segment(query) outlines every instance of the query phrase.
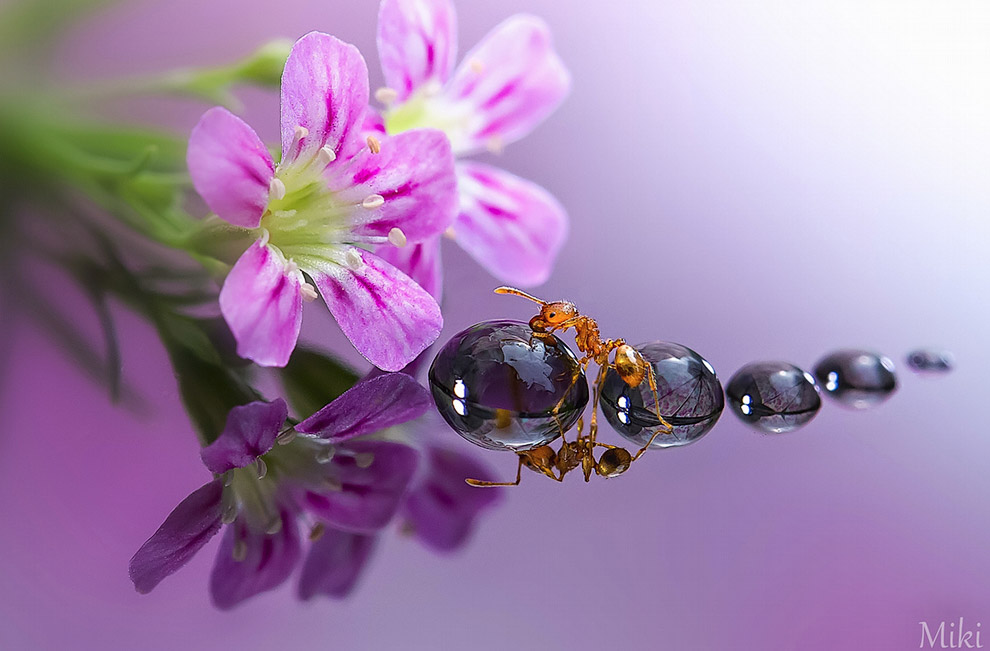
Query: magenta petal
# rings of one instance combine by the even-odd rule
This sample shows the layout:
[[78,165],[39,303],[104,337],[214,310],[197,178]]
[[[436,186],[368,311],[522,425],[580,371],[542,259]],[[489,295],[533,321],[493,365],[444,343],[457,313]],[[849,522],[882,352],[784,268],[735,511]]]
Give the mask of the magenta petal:
[[328,169],[328,184],[342,202],[359,204],[369,196],[380,195],[385,202],[376,209],[362,209],[355,215],[361,222],[355,224],[356,234],[387,237],[392,228],[401,228],[409,242],[417,242],[442,233],[455,219],[457,208],[457,182],[452,151],[447,137],[440,130],[418,129],[389,137],[381,137],[381,152],[376,154],[364,149],[346,164],[346,175],[334,174],[334,165]]
[[312,544],[302,568],[298,592],[300,599],[307,600],[319,594],[335,598],[347,597],[352,590],[371,556],[377,541],[377,536],[350,533],[329,528],[319,539]]
[[270,403],[259,401],[232,408],[228,414],[224,430],[214,442],[201,450],[201,458],[208,469],[215,474],[221,474],[231,469],[245,467],[270,450],[288,415],[286,403],[280,398]]
[[300,423],[295,429],[300,432],[318,435],[323,438],[335,442],[341,442],[360,435],[375,432],[417,418],[427,410],[431,403],[428,391],[408,375],[401,373],[391,373],[362,381],[344,393],[325,407]]
[[456,107],[456,113],[470,115],[464,130],[450,135],[457,153],[462,154],[510,143],[524,136],[555,110],[570,90],[570,75],[553,48],[550,31],[541,19],[526,15],[515,15],[497,26],[464,58],[441,95],[445,101]]
[[[298,158],[309,159],[323,146],[329,146],[338,158],[347,157],[362,146],[362,127],[369,100],[368,72],[366,64],[358,49],[327,34],[312,32],[296,41],[286,62],[282,77],[281,96],[282,163]],[[296,127],[307,129],[308,134],[296,143]]]
[[221,497],[223,488],[221,480],[214,480],[196,490],[176,506],[156,532],[145,542],[130,560],[129,575],[139,593],[148,593],[161,581],[185,565],[221,528]]
[[249,228],[257,228],[268,203],[269,187],[274,175],[274,165],[271,155],[252,128],[223,107],[215,107],[204,114],[191,133],[187,151],[187,163],[194,187],[215,214],[234,225]]
[[440,235],[421,242],[411,244],[402,248],[386,245],[380,247],[376,250],[376,254],[388,263],[407,275],[431,295],[439,303],[442,297],[442,273]]
[[403,506],[403,515],[412,525],[414,533],[426,545],[438,551],[451,551],[463,545],[472,531],[477,515],[484,509],[497,502],[501,495],[500,489],[478,489],[467,484],[464,479],[494,480],[494,474],[488,466],[473,458],[455,451],[430,445],[427,456],[428,468],[425,480],[408,494]]
[[449,77],[455,62],[457,41],[455,12],[451,0],[383,0],[380,7],[378,23],[378,49],[387,86],[397,91],[399,100],[404,101],[416,89],[430,82],[444,83]]
[[377,367],[389,371],[399,371],[431,344],[439,335],[443,322],[439,306],[430,295],[410,278],[376,256],[360,249],[352,249],[361,256],[363,264],[357,271],[343,266],[327,265],[323,271],[309,270],[331,312],[357,350]]
[[[255,595],[278,587],[288,578],[298,561],[301,553],[298,531],[293,515],[284,510],[281,514],[283,525],[277,534],[266,534],[256,531],[246,524],[243,518],[239,518],[227,528],[216,557],[210,579],[210,589],[213,602],[217,608],[227,610]],[[242,561],[234,560],[234,546],[238,540],[243,540],[246,545],[246,555]]]
[[[385,526],[396,512],[417,466],[418,454],[415,449],[403,444],[389,441],[349,441],[338,451],[328,469],[330,477],[341,485],[340,490],[317,493],[310,491],[302,498],[306,508],[317,517],[326,521],[334,527],[353,532],[373,532]],[[370,455],[372,462],[364,467],[353,454]]]
[[568,230],[568,219],[564,209],[554,197],[540,186],[492,166],[472,162],[458,164],[458,175],[461,198],[461,211],[454,226],[455,239],[464,249],[500,281],[513,285],[530,286],[541,284],[548,278]]
[[281,253],[259,240],[244,252],[227,276],[219,296],[220,309],[237,342],[237,354],[264,366],[285,366],[297,341],[302,319],[301,274],[290,272]]

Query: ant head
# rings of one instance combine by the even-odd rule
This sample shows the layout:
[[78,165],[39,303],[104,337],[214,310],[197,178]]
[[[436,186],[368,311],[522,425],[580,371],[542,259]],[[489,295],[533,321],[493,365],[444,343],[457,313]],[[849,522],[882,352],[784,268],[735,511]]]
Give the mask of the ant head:
[[608,448],[601,456],[595,467],[596,472],[601,476],[608,478],[614,477],[620,475],[630,467],[632,460],[630,453],[626,450],[622,448]]
[[532,320],[544,326],[552,326],[557,325],[579,314],[575,305],[566,301],[547,302],[515,288],[503,286],[495,289],[495,293],[518,296],[537,303],[541,305],[541,310],[539,315]]
[[646,377],[649,371],[649,367],[648,363],[642,355],[633,347],[627,344],[623,344],[615,349],[615,369],[617,373],[628,386],[635,387],[640,385]]
[[530,469],[556,479],[553,471],[556,459],[556,453],[550,446],[546,445],[534,449],[519,453],[524,464]]
[[558,301],[550,303],[544,303],[541,309],[540,318],[546,323],[550,325],[558,325],[579,314],[578,313],[576,306],[569,302],[565,301]]

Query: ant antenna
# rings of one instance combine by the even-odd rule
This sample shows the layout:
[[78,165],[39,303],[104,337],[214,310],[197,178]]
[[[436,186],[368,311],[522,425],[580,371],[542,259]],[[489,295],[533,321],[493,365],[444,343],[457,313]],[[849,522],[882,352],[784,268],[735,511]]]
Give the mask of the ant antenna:
[[504,294],[518,296],[546,306],[547,302],[537,298],[521,290],[506,286],[500,286],[493,291],[497,294]]

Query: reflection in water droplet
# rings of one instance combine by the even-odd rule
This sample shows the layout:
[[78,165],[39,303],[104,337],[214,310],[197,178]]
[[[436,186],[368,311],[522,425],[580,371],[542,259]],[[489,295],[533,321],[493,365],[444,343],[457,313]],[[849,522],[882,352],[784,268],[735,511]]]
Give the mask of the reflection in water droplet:
[[909,367],[918,372],[927,373],[944,373],[952,370],[954,366],[954,358],[951,352],[945,350],[935,349],[919,349],[910,353],[907,357],[907,362]]
[[860,350],[841,350],[832,353],[820,360],[814,369],[814,374],[825,390],[827,394],[842,404],[859,409],[867,408],[885,401],[895,390],[897,385],[892,361],[888,358],[872,352]]
[[769,433],[780,433],[792,431],[801,427],[812,419],[820,409],[821,401],[817,387],[811,375],[796,366],[783,362],[758,362],[746,365],[735,373],[726,386],[726,394],[730,406],[743,422]]
[[[724,405],[722,388],[711,365],[695,351],[678,344],[663,342],[655,342],[635,347],[654,368],[661,415],[674,427],[674,435],[659,435],[650,447],[657,448],[682,446],[697,440],[711,429],[718,420]],[[613,428],[625,438],[641,446],[646,444],[660,425],[656,417],[654,395],[646,379],[638,387],[631,387],[611,369],[607,372],[602,389],[602,411]]]
[[523,451],[548,444],[574,425],[588,403],[589,391],[585,376],[573,353],[567,346],[553,335],[535,336],[527,323],[501,320],[481,322],[455,335],[438,353],[429,371],[429,383],[437,408],[448,424],[467,440],[487,449]]

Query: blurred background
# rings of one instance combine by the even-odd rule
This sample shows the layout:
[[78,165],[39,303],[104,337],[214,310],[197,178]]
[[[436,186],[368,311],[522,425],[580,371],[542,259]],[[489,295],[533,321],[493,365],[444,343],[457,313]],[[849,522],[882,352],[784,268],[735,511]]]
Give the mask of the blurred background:
[[[2,334],[15,342],[0,402],[0,648],[7,649],[324,649],[917,649],[922,622],[964,621],[990,637],[990,450],[985,413],[990,323],[990,5],[977,1],[822,2],[677,0],[580,4],[564,0],[459,0],[460,52],[516,11],[546,18],[573,77],[573,95],[541,128],[500,156],[497,164],[548,187],[571,212],[571,234],[551,280],[535,293],[548,298],[569,298],[598,320],[607,336],[678,341],[704,354],[724,382],[747,361],[781,358],[807,368],[835,347],[870,347],[898,361],[900,390],[880,408],[854,413],[828,401],[810,426],[773,438],[748,430],[729,412],[706,438],[683,449],[652,452],[621,480],[554,484],[530,473],[482,523],[466,551],[445,559],[398,535],[389,535],[357,592],[348,601],[299,604],[290,585],[223,614],[210,606],[206,580],[218,540],[148,596],[133,592],[126,562],[175,504],[207,478],[158,338],[143,322],[120,309],[125,377],[154,402],[143,417],[120,410],[25,321]],[[382,83],[374,43],[377,3],[372,0],[136,0],[113,5],[88,18],[56,45],[57,76],[78,81],[235,60],[274,36],[296,37],[316,28],[358,45],[369,61],[373,85]],[[443,340],[482,318],[529,318],[527,303],[490,294],[497,283],[455,246],[448,246]],[[157,100],[109,106],[116,119],[156,121],[187,133],[206,106]],[[907,371],[903,355],[921,344],[953,350],[958,370],[945,377],[919,377]],[[269,140],[278,137],[275,94],[245,93],[246,118]],[[310,307],[303,335],[337,352],[350,350],[325,310]],[[67,292],[58,300],[83,321],[92,318],[84,298]],[[509,479],[516,459],[493,451],[486,456]],[[450,431],[451,444],[474,450]]]

